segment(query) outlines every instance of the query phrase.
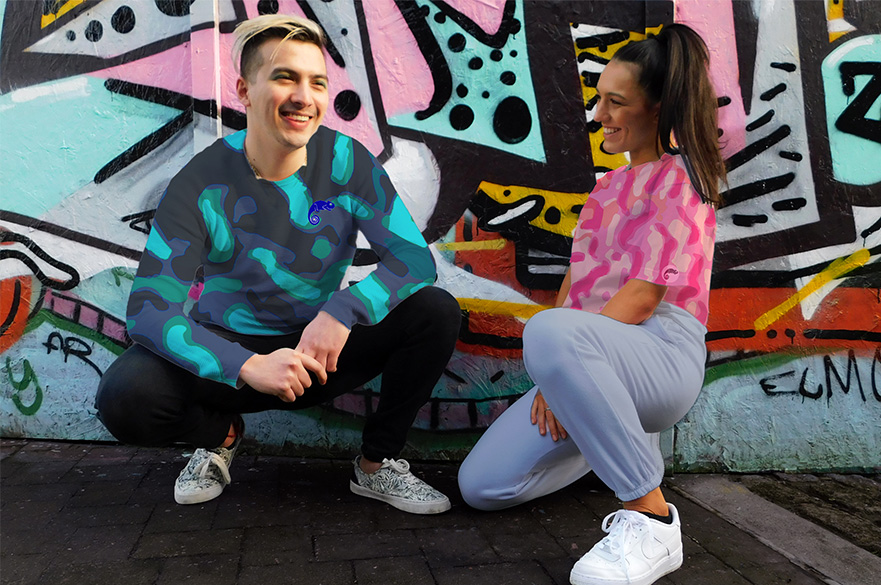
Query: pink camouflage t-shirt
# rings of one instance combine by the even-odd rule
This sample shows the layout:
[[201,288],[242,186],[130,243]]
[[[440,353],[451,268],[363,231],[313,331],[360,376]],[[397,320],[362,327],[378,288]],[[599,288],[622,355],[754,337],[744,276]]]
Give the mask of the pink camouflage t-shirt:
[[598,182],[581,211],[574,235],[570,265],[572,286],[563,306],[598,313],[618,290],[630,279],[639,279],[669,287],[663,300],[689,311],[704,325],[707,321],[711,271],[715,240],[716,220],[713,206],[702,202],[700,195],[693,189],[682,158],[664,153],[659,160],[632,168],[622,167],[606,174]]

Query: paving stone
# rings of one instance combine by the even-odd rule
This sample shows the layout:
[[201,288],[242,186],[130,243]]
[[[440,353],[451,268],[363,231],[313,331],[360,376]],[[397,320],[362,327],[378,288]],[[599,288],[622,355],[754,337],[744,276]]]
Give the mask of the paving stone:
[[528,505],[531,513],[550,534],[557,537],[580,537],[594,533],[599,524],[595,514],[578,500],[570,495],[566,497],[542,498]]
[[130,498],[139,484],[138,479],[123,481],[108,481],[86,482],[82,483],[80,488],[70,499],[67,505],[89,507],[103,505],[121,505],[129,503]]
[[696,555],[689,555],[684,557],[682,567],[676,571],[667,575],[666,579],[675,585],[766,585],[764,581],[759,581],[752,583],[732,570],[712,554],[705,553]]
[[568,557],[568,553],[552,538],[544,530],[530,534],[497,534],[482,530],[493,549],[500,558],[507,561],[538,560],[564,557]]
[[237,579],[238,567],[238,558],[233,555],[194,556],[167,559],[162,564],[161,574],[155,585],[177,585],[182,583],[190,585],[234,585]]
[[152,506],[152,513],[145,525],[144,533],[149,534],[173,532],[202,531],[211,530],[218,507],[218,499],[199,504],[185,505],[179,505],[169,498],[169,501],[153,505],[148,504],[147,507]]
[[267,566],[248,566],[241,569],[237,585],[299,585],[307,583],[311,585],[355,585],[356,581],[353,568],[351,562],[315,562],[313,563],[290,563]]
[[408,530],[401,531],[326,535],[315,536],[315,558],[319,561],[348,560],[366,559],[405,556],[411,556],[420,553],[419,543],[414,536],[413,532]]
[[7,554],[4,546],[2,555],[0,558],[0,565],[3,585],[36,585],[41,583],[40,578],[41,575],[49,563],[49,555],[45,554],[29,554],[23,555]]
[[356,501],[343,503],[326,498],[322,501],[317,501],[309,507],[310,527],[314,535],[321,535],[357,533],[367,533],[375,531],[377,526],[374,517],[375,507],[366,504],[370,504],[364,498],[360,498]]
[[78,528],[67,540],[53,559],[52,566],[83,562],[97,563],[119,561],[127,559],[135,547],[143,528],[139,525],[118,525],[116,526],[107,526]]
[[[260,526],[291,525],[308,525],[310,518],[310,511],[305,506],[285,505],[279,505],[277,498],[274,494],[275,484],[265,484],[261,482],[248,484],[245,488],[240,485],[227,487],[222,496],[218,498],[218,506],[213,525],[214,529]],[[248,490],[248,487],[262,486],[254,490]]]
[[276,526],[266,527],[246,528],[245,533],[244,546],[241,563],[243,566],[250,565],[270,565],[288,563],[296,561],[307,562],[315,560],[313,546],[312,537],[307,528],[303,526]]
[[207,531],[146,534],[142,536],[132,556],[137,559],[168,557],[179,557],[203,554],[221,554],[239,556],[244,532],[240,529],[230,529],[228,530],[215,530]]
[[396,584],[419,585],[434,585],[435,581],[424,558],[420,556],[407,557],[382,558],[354,561],[355,574],[358,585],[381,585]]
[[0,444],[0,461],[5,461],[9,457],[18,452],[27,442],[23,440],[13,441],[4,439]]
[[14,457],[14,461],[30,463],[67,462],[77,462],[88,452],[91,446],[77,443],[64,443],[52,442],[32,441],[21,447]]
[[2,503],[4,503],[27,500],[30,501],[50,501],[55,500],[62,503],[66,503],[78,490],[80,486],[76,483],[51,483],[49,484],[27,485],[14,485],[10,486],[4,485],[2,489]]
[[520,562],[518,563],[507,563],[476,565],[464,567],[446,567],[435,569],[434,574],[438,585],[464,585],[494,583],[503,583],[507,585],[551,585],[556,583],[538,562]]
[[61,511],[57,517],[58,521],[71,525],[86,527],[131,524],[143,525],[148,519],[152,512],[152,506],[128,505],[110,505],[106,506],[84,507],[69,507]]
[[127,446],[113,445],[97,445],[86,451],[84,455],[79,461],[78,465],[82,466],[101,465],[99,466],[116,465],[124,465],[129,463],[136,452],[136,448]]
[[62,477],[70,471],[76,464],[76,460],[51,460],[35,462],[19,460],[21,451],[3,462],[3,485],[31,485],[48,484],[60,482]]
[[56,499],[50,500],[43,499],[39,500],[11,500],[4,491],[0,514],[2,518],[3,530],[23,530],[39,528],[49,523],[59,512],[65,504],[65,500]]
[[116,464],[99,464],[92,462],[91,464],[85,465],[79,463],[73,468],[61,479],[68,482],[75,481],[105,481],[122,482],[135,480],[139,481],[144,478],[149,470],[149,467],[145,465],[130,465],[122,463]]
[[143,585],[152,584],[156,582],[160,570],[158,562],[150,560],[144,561],[138,561],[130,560],[110,562],[89,562],[57,564],[50,567],[42,576],[42,583],[54,585],[108,585],[112,584]]
[[444,528],[420,530],[414,531],[430,566],[434,569],[449,566],[458,566],[498,562],[499,558],[489,543],[478,528],[460,529]]
[[74,525],[64,525],[55,520],[46,526],[38,528],[25,529],[8,527],[4,519],[0,533],[0,553],[5,559],[7,555],[32,555],[40,553],[53,554],[62,549],[66,541],[78,528]]
[[558,585],[570,585],[569,576],[572,568],[577,558],[555,558],[551,559],[539,559],[537,562],[551,578],[552,582]]

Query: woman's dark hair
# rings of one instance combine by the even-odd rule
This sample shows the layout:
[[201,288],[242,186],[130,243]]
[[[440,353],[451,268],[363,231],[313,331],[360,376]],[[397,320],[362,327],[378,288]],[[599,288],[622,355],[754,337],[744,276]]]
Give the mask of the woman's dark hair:
[[680,24],[671,24],[663,27],[659,34],[624,46],[614,55],[613,60],[635,64],[639,69],[638,82],[651,102],[660,104],[658,134],[662,149],[669,154],[682,153],[687,162],[694,186],[704,199],[718,206],[721,202],[718,182],[726,180],[726,171],[719,147],[717,119],[717,99],[708,75],[709,51],[703,39],[690,27]]

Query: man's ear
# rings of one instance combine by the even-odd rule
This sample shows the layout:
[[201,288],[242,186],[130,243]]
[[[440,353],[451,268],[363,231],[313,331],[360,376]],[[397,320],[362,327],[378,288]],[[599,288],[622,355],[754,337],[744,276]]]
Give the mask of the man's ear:
[[241,76],[236,80],[236,91],[238,98],[240,102],[245,108],[250,107],[249,90],[247,81]]

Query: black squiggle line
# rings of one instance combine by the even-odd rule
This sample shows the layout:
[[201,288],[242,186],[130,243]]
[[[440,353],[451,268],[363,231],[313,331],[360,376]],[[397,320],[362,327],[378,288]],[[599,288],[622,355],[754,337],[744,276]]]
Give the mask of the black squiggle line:
[[93,179],[96,184],[100,184],[109,178],[159,147],[184,128],[193,122],[193,109],[188,109],[157,130],[147,136],[126,150],[98,171]]
[[413,0],[395,0],[398,9],[413,34],[420,51],[423,55],[430,70],[434,86],[434,92],[426,108],[415,113],[416,120],[424,120],[439,112],[450,99],[452,95],[453,85],[452,75],[442,50],[432,32],[431,28],[425,21],[424,10]]
[[770,122],[776,112],[772,108],[761,117],[746,125],[746,131],[752,131],[763,126],[769,122]]
[[13,299],[10,308],[10,312],[2,324],[0,324],[0,336],[4,335],[6,331],[10,328],[16,317],[21,301],[21,282],[17,278],[14,282]]
[[346,67],[345,61],[342,55],[333,42],[332,37],[328,34],[326,29],[308,3],[303,0],[297,0],[297,3],[303,11],[307,18],[317,23],[321,27],[325,34],[326,46],[327,51],[336,65],[342,68]]
[[722,195],[726,205],[730,205],[758,197],[762,195],[783,189],[790,185],[794,181],[795,173],[786,173],[786,174],[753,182],[727,190]]
[[507,0],[504,8],[500,26],[496,33],[490,35],[468,17],[451,7],[443,0],[433,0],[434,4],[448,17],[455,22],[467,33],[478,41],[490,47],[498,49],[505,45],[509,36],[515,34],[521,30],[522,24],[514,18],[516,4],[515,0]]
[[730,172],[739,167],[745,164],[756,157],[761,153],[783,140],[791,134],[791,128],[787,125],[783,125],[767,136],[748,145],[743,149],[734,154],[725,161],[727,172]]
[[32,228],[92,247],[138,261],[142,255],[141,251],[130,249],[108,241],[74,231],[64,227],[10,211],[0,210],[0,220],[2,220]]
[[25,236],[4,230],[0,236],[0,242],[17,242],[23,244],[38,257],[55,268],[70,275],[70,279],[66,281],[61,281],[48,277],[30,257],[17,250],[0,250],[0,261],[10,258],[19,260],[27,266],[43,285],[56,290],[69,290],[77,286],[80,281],[80,276],[74,268],[53,258],[34,242]]

